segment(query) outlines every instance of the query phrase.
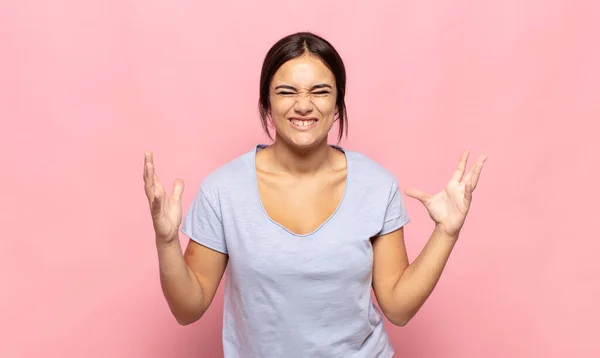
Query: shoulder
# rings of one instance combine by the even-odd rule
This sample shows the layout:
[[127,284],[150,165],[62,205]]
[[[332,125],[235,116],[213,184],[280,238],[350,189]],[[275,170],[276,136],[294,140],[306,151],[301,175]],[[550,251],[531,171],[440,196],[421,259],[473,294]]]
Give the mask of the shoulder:
[[349,170],[353,172],[352,174],[355,179],[366,184],[391,186],[396,184],[396,178],[393,173],[377,161],[360,152],[350,150],[346,150],[351,160]]
[[250,183],[251,179],[252,171],[253,152],[247,152],[236,157],[208,173],[202,180],[198,191],[210,198],[218,199],[219,193],[235,191],[243,188]]

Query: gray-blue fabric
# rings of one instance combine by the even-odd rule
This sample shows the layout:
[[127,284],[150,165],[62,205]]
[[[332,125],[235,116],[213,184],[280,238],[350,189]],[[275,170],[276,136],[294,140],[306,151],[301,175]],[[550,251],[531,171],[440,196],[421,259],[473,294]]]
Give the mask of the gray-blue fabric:
[[341,201],[335,212],[319,227],[309,234],[301,235],[291,232],[271,219],[264,209],[258,192],[255,157],[266,145],[258,144],[251,150],[218,168],[205,177],[184,219],[181,231],[191,239],[211,249],[228,254],[229,260],[225,276],[223,329],[222,335],[225,358],[272,357],[334,357],[355,358],[392,357],[394,352],[383,326],[383,315],[375,305],[371,293],[373,253],[370,238],[397,230],[410,221],[395,176],[373,160],[357,152],[334,146],[345,153],[347,164],[346,188]]

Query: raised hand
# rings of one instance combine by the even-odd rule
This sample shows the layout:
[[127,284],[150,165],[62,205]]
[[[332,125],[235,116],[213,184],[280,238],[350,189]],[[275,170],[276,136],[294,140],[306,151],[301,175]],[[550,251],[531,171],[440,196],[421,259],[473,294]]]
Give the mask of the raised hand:
[[178,232],[182,219],[182,210],[180,201],[184,188],[184,181],[180,179],[175,179],[172,195],[167,195],[164,188],[160,183],[156,175],[153,160],[153,152],[145,152],[144,175],[145,191],[149,204],[154,228],[157,240],[164,243],[168,243],[178,238]]
[[430,216],[443,232],[447,235],[454,238],[458,237],[460,231],[463,226],[472,201],[472,194],[476,187],[484,164],[487,158],[485,155],[481,155],[469,172],[465,174],[466,163],[469,155],[468,151],[464,151],[454,172],[450,180],[443,190],[434,195],[427,194],[417,189],[412,188],[406,189],[406,195],[416,199],[424,204]]

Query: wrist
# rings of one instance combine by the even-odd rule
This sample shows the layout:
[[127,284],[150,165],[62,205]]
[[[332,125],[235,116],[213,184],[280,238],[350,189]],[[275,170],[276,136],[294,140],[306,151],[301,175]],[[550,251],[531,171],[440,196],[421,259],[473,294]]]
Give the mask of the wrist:
[[454,241],[458,240],[459,235],[459,231],[451,231],[446,229],[441,225],[438,223],[436,223],[434,231],[437,235],[442,237],[445,239],[449,240]]
[[174,245],[175,244],[179,244],[179,239],[178,235],[166,236],[161,236],[155,235],[155,240],[157,247],[161,248],[162,247],[169,247]]

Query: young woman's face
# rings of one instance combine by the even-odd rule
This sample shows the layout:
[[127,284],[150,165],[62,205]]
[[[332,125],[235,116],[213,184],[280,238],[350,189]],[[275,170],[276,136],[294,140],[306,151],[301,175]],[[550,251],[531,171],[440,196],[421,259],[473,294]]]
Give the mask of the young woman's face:
[[270,87],[270,116],[276,131],[276,140],[283,140],[291,145],[305,148],[317,145],[327,140],[327,136],[335,120],[337,110],[336,105],[337,92],[334,75],[321,60],[313,56],[307,54],[283,64],[274,75]]

